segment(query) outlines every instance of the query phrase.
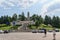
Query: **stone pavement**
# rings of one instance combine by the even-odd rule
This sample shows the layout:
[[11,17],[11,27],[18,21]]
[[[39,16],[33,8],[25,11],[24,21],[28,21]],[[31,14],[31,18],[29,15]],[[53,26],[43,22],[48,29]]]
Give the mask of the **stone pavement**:
[[[4,34],[0,34],[0,40],[53,40],[53,34],[51,33],[47,33],[47,38],[46,36],[45,38],[43,33],[37,33],[25,32],[18,32],[16,33],[12,33]],[[56,40],[60,40],[60,33],[58,33],[60,32],[56,33]]]

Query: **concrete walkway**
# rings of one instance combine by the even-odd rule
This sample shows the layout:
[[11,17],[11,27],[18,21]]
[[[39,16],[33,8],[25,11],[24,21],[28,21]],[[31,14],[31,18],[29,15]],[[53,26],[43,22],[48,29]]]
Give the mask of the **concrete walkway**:
[[[19,32],[17,33],[12,33],[4,34],[0,34],[0,40],[53,40],[53,34],[51,33],[47,33],[47,38],[46,36],[45,38],[43,33],[35,33],[27,32],[29,33],[25,32]],[[56,40],[60,40],[60,33],[56,33]]]

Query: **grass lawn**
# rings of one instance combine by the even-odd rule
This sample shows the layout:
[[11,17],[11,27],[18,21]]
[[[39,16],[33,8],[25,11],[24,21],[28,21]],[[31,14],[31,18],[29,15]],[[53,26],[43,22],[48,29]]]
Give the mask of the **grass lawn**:
[[0,30],[10,30],[12,26],[7,26],[5,27],[0,27]]
[[7,26],[5,27],[0,27],[0,30],[8,30],[13,29],[14,30],[19,29],[17,28],[21,26]]
[[[0,30],[7,30],[14,29],[14,30],[19,29],[17,28],[21,26],[13,26],[15,27],[11,26],[5,26],[5,24],[3,28],[3,24],[2,27],[0,25]],[[52,30],[53,28],[50,26],[46,26],[48,25],[40,24],[42,25],[38,26],[38,29],[45,28],[48,30]],[[31,26],[30,29],[36,29],[36,26]],[[58,29],[60,29],[59,27]]]
[[[46,26],[48,25],[40,24],[42,25],[38,26],[38,29],[45,28],[48,30],[52,30],[54,29],[50,26]],[[36,29],[36,26],[31,26],[32,29]]]

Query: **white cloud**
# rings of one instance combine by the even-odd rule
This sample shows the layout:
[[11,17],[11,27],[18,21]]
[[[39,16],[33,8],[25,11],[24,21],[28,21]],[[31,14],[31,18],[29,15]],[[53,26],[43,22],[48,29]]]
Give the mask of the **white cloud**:
[[52,1],[46,4],[44,4],[41,10],[41,14],[43,18],[47,13],[48,8],[52,5],[56,3],[60,2],[59,0],[52,0]]
[[45,14],[47,15],[52,16],[56,16],[54,15],[59,16],[56,14],[60,14],[60,9],[56,9],[48,13]]
[[56,2],[60,2],[60,0],[53,0]]
[[[22,3],[18,3],[21,5],[22,5],[23,8],[27,8],[32,6],[33,5],[39,1],[37,0],[23,0]],[[18,4],[18,6],[19,6],[19,5]]]
[[[3,3],[3,2],[7,4],[9,6],[13,6],[22,7],[24,9],[30,7],[39,1],[41,2],[39,3],[43,3],[47,1],[48,0],[5,0],[3,1],[4,0],[0,1],[0,4],[1,4],[0,7],[2,4],[1,3]],[[5,6],[7,5],[2,5]],[[8,9],[7,6],[6,8]],[[5,8],[5,7],[4,6],[4,8]]]
[[46,0],[40,0],[40,3],[44,3],[48,1]]
[[[44,3],[48,1],[49,0],[0,0],[0,7],[3,7],[5,9],[11,9],[9,8],[14,6],[21,7],[24,9],[30,7],[39,1],[39,2],[43,4]],[[57,2],[60,2],[60,0],[52,0],[52,1],[46,4],[44,4],[41,10],[41,15],[44,16],[45,16],[46,13],[49,6],[50,6]],[[5,3],[9,6],[10,6],[10,7],[6,7],[8,6],[1,4],[4,3]]]
[[6,1],[5,2],[6,4],[11,6],[15,6],[13,3]]
[[0,0],[0,6],[1,4],[1,3],[5,1],[6,0]]
[[0,1],[0,7],[1,5],[5,6],[7,6],[2,4],[2,3],[6,3],[7,5],[11,7],[12,6],[16,6],[24,8],[30,7],[31,6],[38,2],[40,0],[4,0]]

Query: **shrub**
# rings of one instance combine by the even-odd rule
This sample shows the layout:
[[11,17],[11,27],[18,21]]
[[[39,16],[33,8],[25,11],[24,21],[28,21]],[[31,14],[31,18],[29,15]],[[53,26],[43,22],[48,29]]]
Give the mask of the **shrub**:
[[4,24],[0,24],[0,27],[6,27],[8,25]]
[[11,29],[15,30],[18,29],[19,26],[15,26],[11,27]]

